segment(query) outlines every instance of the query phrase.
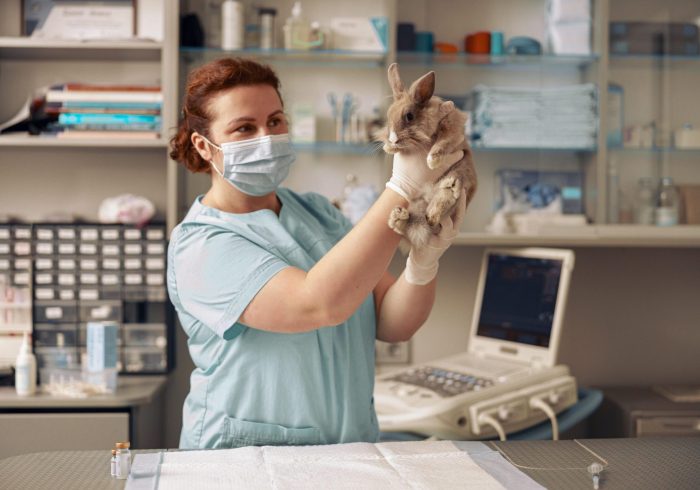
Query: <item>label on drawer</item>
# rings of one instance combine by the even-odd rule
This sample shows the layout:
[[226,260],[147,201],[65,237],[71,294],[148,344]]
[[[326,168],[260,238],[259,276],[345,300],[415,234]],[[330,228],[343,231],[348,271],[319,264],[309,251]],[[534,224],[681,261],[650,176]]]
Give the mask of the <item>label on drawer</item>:
[[97,284],[98,282],[98,278],[97,274],[93,273],[82,273],[80,276],[80,280],[81,284]]
[[31,253],[31,242],[16,242],[14,245],[14,253],[17,255],[30,255]]
[[119,238],[119,229],[113,229],[109,228],[111,229],[103,229],[102,232],[102,239],[105,240],[118,240]]
[[81,259],[80,261],[80,265],[81,269],[86,270],[95,270],[98,268],[98,264],[96,259]]
[[36,288],[35,291],[35,298],[41,300],[49,300],[54,299],[54,289],[52,288]]
[[67,286],[68,285],[75,285],[75,276],[72,274],[59,274],[58,279],[58,284],[61,285]]
[[76,267],[76,263],[74,259],[59,259],[58,266],[60,270],[74,270]]
[[125,284],[130,285],[139,285],[143,283],[143,278],[141,274],[125,274]]
[[146,269],[151,270],[160,270],[165,268],[165,262],[163,258],[150,258],[146,259]]
[[62,300],[74,300],[75,298],[75,291],[71,289],[61,289],[59,292],[59,298]]
[[99,291],[96,289],[80,289],[79,292],[79,299],[84,300],[98,300],[99,298]]
[[128,258],[130,259],[125,259],[124,264],[124,268],[127,270],[140,270],[142,267],[142,263],[141,259],[140,259]]
[[124,232],[124,238],[127,240],[140,240],[142,236],[141,231],[142,230],[136,229],[125,229]]
[[53,240],[54,236],[54,233],[52,229],[40,228],[36,230],[36,238],[40,240]]
[[153,228],[151,229],[147,229],[146,232],[146,236],[147,240],[163,240],[164,238],[164,230],[159,228]]
[[11,248],[9,243],[0,243],[0,254],[6,255],[10,254],[10,252]]
[[101,280],[103,285],[118,285],[119,283],[119,275],[117,274],[103,274]]
[[58,253],[61,255],[72,255],[76,253],[76,248],[75,244],[71,243],[59,243],[58,248]]
[[14,276],[14,283],[18,285],[29,285],[31,281],[30,276],[30,274],[26,272],[22,272],[24,273],[16,273]]
[[119,270],[120,268],[120,260],[118,259],[105,259],[102,261],[102,265],[103,269],[110,270]]
[[27,227],[25,228],[15,228],[15,239],[31,239],[31,229]]
[[147,254],[152,255],[163,255],[165,251],[165,248],[163,243],[151,243],[147,244]]
[[0,270],[9,270],[10,266],[10,260],[8,259],[0,259]]
[[120,246],[117,244],[106,244],[102,246],[102,254],[105,256],[118,256],[120,253]]
[[31,265],[31,259],[25,258],[21,258],[23,259],[15,259],[14,262],[14,268],[17,270],[29,270]]
[[42,255],[50,255],[54,253],[54,248],[53,243],[43,242],[38,242],[36,245],[36,253]]
[[97,246],[96,244],[88,243],[83,243],[79,245],[79,250],[81,254],[89,255],[93,255],[97,254]]
[[80,236],[81,240],[85,240],[94,241],[98,240],[98,229],[96,228],[88,228],[84,229],[81,229],[80,234]]
[[90,317],[94,319],[105,319],[109,317],[112,312],[112,307],[107,305],[103,305],[98,307],[92,308],[90,310]]
[[164,283],[164,279],[162,274],[147,274],[146,277],[146,281],[147,285],[161,285]]
[[49,273],[39,273],[35,274],[35,280],[36,284],[52,284],[53,280],[53,275]]
[[9,240],[10,236],[10,232],[9,228],[4,227],[0,227],[0,240]]
[[49,259],[36,259],[35,264],[35,268],[38,270],[44,270],[51,269],[53,266],[53,260]]
[[45,310],[45,314],[47,319],[49,319],[53,320],[63,318],[63,308],[56,306],[54,307],[47,307]]
[[126,244],[124,247],[124,253],[128,255],[137,255],[142,253],[142,246],[139,244]]
[[76,229],[68,227],[70,228],[59,228],[57,231],[58,237],[59,239],[68,240],[72,240],[76,238],[75,230]]

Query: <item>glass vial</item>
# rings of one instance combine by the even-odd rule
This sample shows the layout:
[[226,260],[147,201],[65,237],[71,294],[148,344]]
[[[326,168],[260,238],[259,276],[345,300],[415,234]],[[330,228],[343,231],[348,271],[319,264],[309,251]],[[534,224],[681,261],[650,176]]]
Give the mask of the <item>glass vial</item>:
[[642,225],[653,225],[655,221],[656,193],[652,179],[648,177],[644,177],[639,179],[637,188],[635,208],[635,223]]
[[111,452],[110,469],[110,473],[112,477],[116,477],[116,468],[117,462],[116,453],[117,453],[116,449],[112,449]]
[[270,50],[275,48],[275,19],[277,12],[277,10],[273,8],[259,8],[258,10],[260,31],[260,49]]
[[657,206],[655,212],[655,221],[657,226],[673,226],[679,224],[679,194],[677,189],[673,182],[672,178],[668,177],[662,177],[657,196]]
[[127,440],[126,442],[122,442],[116,443],[116,475],[117,479],[127,479],[129,475],[130,471],[131,461],[130,444]]

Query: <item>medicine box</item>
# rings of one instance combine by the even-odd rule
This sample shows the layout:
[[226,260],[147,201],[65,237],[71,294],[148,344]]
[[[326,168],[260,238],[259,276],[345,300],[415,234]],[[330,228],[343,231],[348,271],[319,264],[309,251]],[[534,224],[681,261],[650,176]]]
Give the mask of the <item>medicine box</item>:
[[513,170],[499,170],[497,174],[497,194],[496,209],[500,209],[505,204],[507,199],[517,201],[519,208],[518,212],[526,212],[533,209],[541,209],[547,207],[557,198],[561,198],[563,214],[583,214],[584,209],[583,200],[583,177],[582,172],[547,171]]
[[109,322],[89,322],[87,325],[87,370],[92,372],[115,368],[117,367],[117,346],[118,324]]

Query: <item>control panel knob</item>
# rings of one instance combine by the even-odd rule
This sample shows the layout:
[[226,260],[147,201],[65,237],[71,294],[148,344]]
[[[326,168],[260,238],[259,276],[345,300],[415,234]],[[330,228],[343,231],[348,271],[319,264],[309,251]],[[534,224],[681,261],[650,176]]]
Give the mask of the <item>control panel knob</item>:
[[502,421],[504,421],[508,419],[511,413],[507,406],[500,406],[498,410],[498,418]]
[[550,404],[555,405],[560,401],[560,394],[555,391],[553,391],[549,394],[548,399],[550,403]]

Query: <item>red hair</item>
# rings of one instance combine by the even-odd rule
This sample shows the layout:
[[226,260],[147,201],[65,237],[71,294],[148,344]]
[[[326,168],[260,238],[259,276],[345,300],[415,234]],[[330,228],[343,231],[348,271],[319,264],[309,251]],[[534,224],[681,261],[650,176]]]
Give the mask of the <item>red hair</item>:
[[280,91],[280,82],[276,74],[270,67],[248,59],[240,58],[223,58],[208,63],[194,70],[189,74],[183,102],[183,114],[179,124],[177,133],[170,141],[170,157],[183,165],[192,172],[211,172],[210,165],[198,153],[191,141],[191,136],[194,131],[209,138],[209,127],[212,116],[208,111],[209,101],[220,92],[238,86],[261,85],[268,85],[274,88],[281,100]]

